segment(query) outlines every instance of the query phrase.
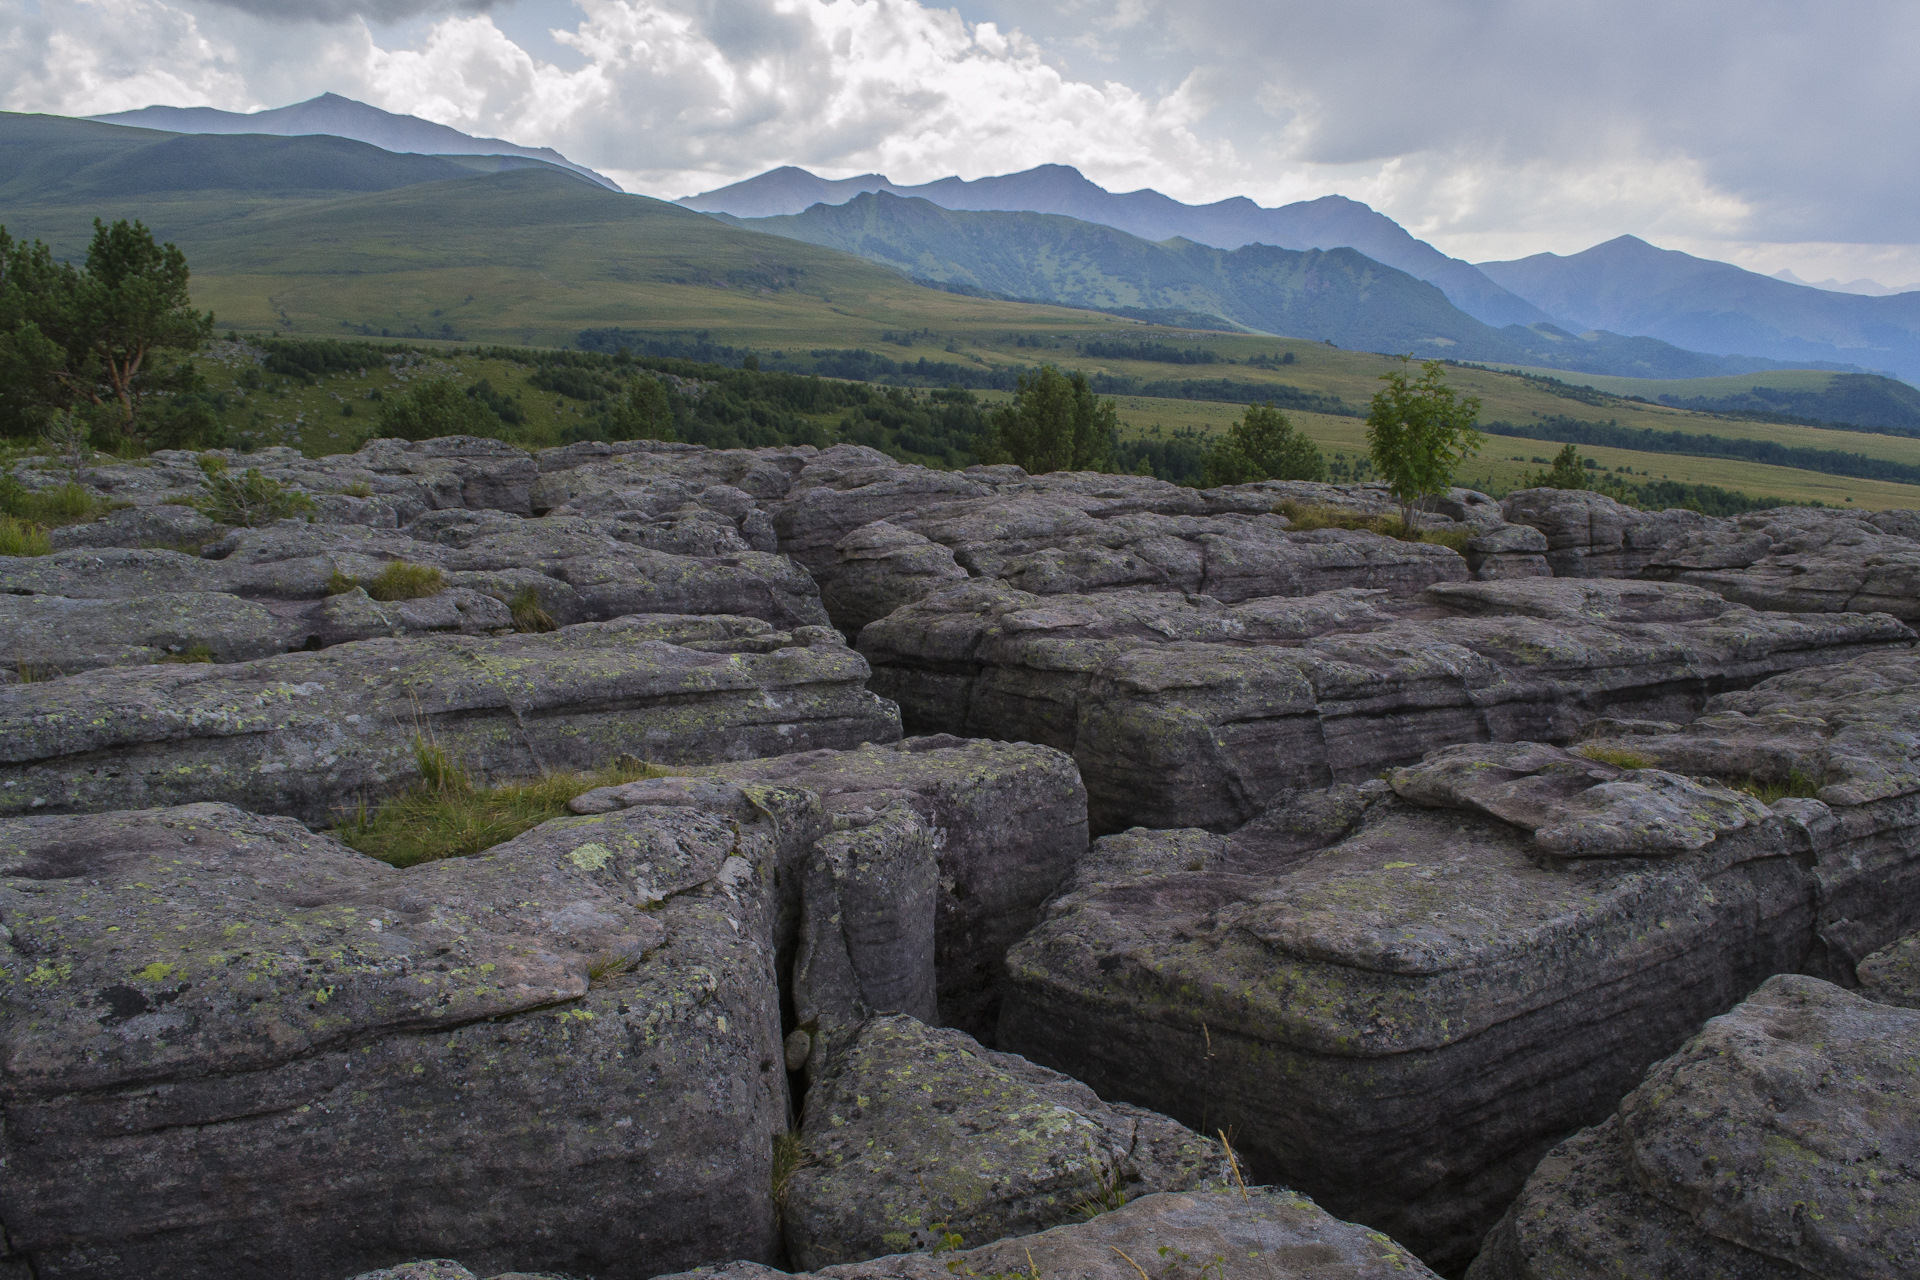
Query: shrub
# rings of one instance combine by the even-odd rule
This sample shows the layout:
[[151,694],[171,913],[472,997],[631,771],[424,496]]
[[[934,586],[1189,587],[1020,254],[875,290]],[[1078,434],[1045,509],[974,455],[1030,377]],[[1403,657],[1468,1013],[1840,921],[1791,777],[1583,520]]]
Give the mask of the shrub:
[[378,601],[395,602],[428,597],[445,590],[447,585],[444,575],[438,568],[402,561],[393,561],[385,565],[377,576],[363,584],[369,596]]
[[237,478],[216,462],[202,458],[202,467],[206,474],[207,493],[190,504],[216,523],[233,527],[257,527],[312,511],[316,504],[306,493],[268,478],[256,469],[249,469]]
[[364,805],[337,825],[334,833],[349,846],[396,867],[473,854],[510,839],[546,821],[568,815],[567,802],[596,787],[667,775],[665,770],[626,759],[592,774],[551,774],[538,779],[489,787],[477,785],[443,748],[423,740],[416,743],[415,754],[420,781],[370,812]]
[[453,379],[444,377],[427,380],[415,386],[403,396],[383,401],[379,416],[378,435],[417,441],[452,435],[468,435],[498,438],[503,434],[500,414],[479,398],[467,395]]
[[1053,365],[1044,365],[1032,373],[1020,375],[1014,402],[993,414],[994,449],[1003,457],[1035,475],[1064,470],[1102,471],[1108,466],[1117,433],[1115,401],[1097,400],[1084,373],[1064,374]]
[[1328,470],[1319,449],[1310,439],[1295,430],[1285,414],[1272,405],[1249,405],[1242,418],[1230,427],[1225,438],[1208,453],[1205,482],[1210,486],[1249,483],[1262,480],[1325,481]]
[[13,557],[41,556],[51,554],[53,549],[45,531],[41,526],[6,515],[0,515],[0,556]]

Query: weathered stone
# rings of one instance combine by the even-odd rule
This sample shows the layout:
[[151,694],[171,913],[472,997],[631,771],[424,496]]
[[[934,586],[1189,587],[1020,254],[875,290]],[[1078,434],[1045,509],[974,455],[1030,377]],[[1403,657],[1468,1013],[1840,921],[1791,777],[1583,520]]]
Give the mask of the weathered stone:
[[[1207,1129],[1230,1124],[1259,1175],[1299,1186],[1332,1210],[1385,1229],[1443,1267],[1459,1266],[1541,1153],[1571,1129],[1598,1122],[1647,1067],[1770,975],[1797,971],[1850,982],[1858,959],[1920,928],[1920,779],[1898,794],[1822,791],[1831,802],[1782,798],[1766,809],[1715,784],[1526,744],[1450,748],[1379,783],[1288,806],[1233,835],[1136,831],[1097,842],[1070,891],[1051,906],[1048,921],[1012,950],[998,1045],[1074,1075],[1107,1097],[1128,1099]],[[1646,824],[1618,799],[1623,782],[1645,787],[1654,774],[1685,820]],[[1847,664],[1833,684],[1876,684],[1889,703],[1890,653]],[[1903,757],[1906,735],[1882,733],[1885,753]],[[1854,711],[1866,723],[1873,703],[1860,693]],[[1637,737],[1582,750],[1663,741]],[[1832,713],[1802,704],[1809,724]]]
[[1545,557],[1548,545],[1545,535],[1531,526],[1514,524],[1499,524],[1481,531],[1468,539],[1465,557],[1474,577],[1479,580],[1550,576],[1552,571]]
[[1700,530],[1723,528],[1727,522],[1682,509],[1653,512],[1638,511],[1601,494],[1586,490],[1547,489],[1518,490],[1504,499],[1504,515],[1509,522],[1535,528],[1546,536],[1546,559],[1556,577],[1631,577],[1657,558],[1663,546]]
[[[1086,795],[1073,761],[1056,751],[1032,745],[933,737],[850,751],[819,751],[688,769],[688,775],[805,789],[821,795],[854,856],[868,839],[882,840],[879,874],[860,877],[870,909],[868,930],[844,932],[869,1010],[915,1012],[920,1007],[885,992],[916,989],[920,965],[899,962],[922,943],[900,926],[906,911],[918,909],[925,880],[897,855],[919,838],[900,812],[903,807],[918,815],[926,839],[935,903],[932,962],[937,981],[937,1019],[983,1039],[992,1037],[1004,982],[1005,951],[1038,922],[1042,905],[1058,891],[1087,847]],[[684,789],[687,779],[673,778],[595,790],[573,801],[575,812],[602,812],[631,803],[664,803],[663,796]],[[890,866],[911,877],[913,890],[890,890]],[[842,856],[835,845],[841,885],[860,858]],[[837,888],[825,901],[841,903]]]
[[668,763],[700,762],[897,739],[897,711],[865,690],[868,667],[823,627],[789,636],[753,619],[643,615],[536,635],[381,639],[235,664],[119,668],[0,689],[0,812],[100,810],[217,799],[321,822],[337,807],[394,790],[417,777],[416,744],[430,738],[480,776],[526,777],[551,769],[600,767],[623,753]]
[[91,522],[55,528],[49,531],[49,540],[56,550],[85,547],[165,547],[178,548],[205,543],[217,535],[221,527],[194,509],[182,505],[150,504],[119,509]]
[[1040,1231],[1149,1192],[1229,1187],[1227,1163],[1219,1146],[1162,1116],[1123,1104],[1104,1104],[1083,1084],[1014,1056],[985,1050],[965,1034],[896,1015],[869,1020],[830,1059],[809,1088],[802,1137],[806,1155],[787,1185],[782,1207],[785,1238],[793,1265],[807,1270],[944,1245],[951,1236],[975,1245]]
[[[813,1274],[824,1280],[950,1280],[954,1277],[1071,1277],[1081,1280],[1207,1280],[1223,1272],[1249,1271],[1274,1280],[1429,1280],[1433,1275],[1419,1260],[1381,1234],[1333,1218],[1302,1195],[1279,1188],[1252,1187],[1245,1190],[1151,1194],[1091,1219],[977,1248],[941,1253],[913,1252],[831,1267]],[[784,1273],[748,1261],[688,1272],[661,1280],[779,1280]]]
[[1885,612],[1904,619],[1920,618],[1920,534],[1909,511],[1875,513],[1795,508],[1783,508],[1704,524],[1666,543],[1644,563],[1643,576],[1696,584],[1757,608],[1805,612]]
[[41,1278],[207,1276],[329,1280],[410,1257],[456,1255],[484,1274],[516,1266],[635,1279],[721,1257],[776,1257],[771,1140],[787,1123],[770,895],[771,866],[794,858],[811,796],[765,794],[753,819],[680,807],[555,820],[483,854],[396,871],[283,819],[261,818],[221,805],[0,822],[0,917],[7,931],[0,1011],[5,1116],[0,1207],[10,1242]]
[[1759,613],[1719,600],[1711,592],[1662,584],[1525,580],[1438,585],[1416,602],[1397,604],[1384,593],[1345,591],[1221,604],[1211,599],[1141,591],[1043,598],[984,580],[949,587],[868,626],[860,636],[878,691],[898,702],[909,729],[1040,742],[1072,753],[1086,781],[1096,831],[1133,825],[1232,828],[1287,791],[1366,778],[1448,742],[1570,740],[1598,715],[1683,721],[1698,712],[1709,695],[1805,665],[1826,664],[1911,639],[1911,631],[1886,615],[1809,616]]
[[1855,969],[1860,994],[1868,999],[1913,1008],[1920,1008],[1920,933],[1914,933],[1866,957]]
[[1814,978],[1774,977],[1733,1011],[1713,1020],[1677,1054],[1655,1066],[1610,1120],[1561,1144],[1541,1163],[1468,1272],[1470,1280],[1568,1280],[1623,1276],[1722,1276],[1744,1280],[1893,1280],[1920,1272],[1920,1072],[1920,1012],[1867,1001]]
[[138,666],[176,658],[203,645],[211,662],[234,662],[285,652],[304,638],[295,622],[277,616],[262,605],[230,595],[205,592],[184,592],[113,600],[0,594],[0,662],[23,676],[40,679],[110,666]]

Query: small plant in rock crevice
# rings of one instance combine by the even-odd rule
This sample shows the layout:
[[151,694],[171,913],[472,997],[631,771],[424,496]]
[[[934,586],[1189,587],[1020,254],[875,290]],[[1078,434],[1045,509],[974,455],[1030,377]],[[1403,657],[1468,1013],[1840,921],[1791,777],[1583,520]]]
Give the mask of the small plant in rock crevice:
[[1822,784],[1798,768],[1791,768],[1786,778],[1778,781],[1762,780],[1752,775],[1742,780],[1730,780],[1726,783],[1730,788],[1744,792],[1769,805],[1785,799],[1817,799]]
[[210,645],[203,641],[196,641],[157,660],[161,663],[190,664],[211,663],[215,661]]
[[1603,742],[1589,742],[1575,747],[1574,752],[1591,760],[1630,770],[1654,768],[1656,764],[1652,758],[1625,747]]
[[216,455],[204,455],[199,459],[208,491],[190,504],[214,522],[232,527],[258,527],[314,511],[316,503],[306,493],[266,477],[258,469],[249,469],[236,478]]
[[506,602],[511,614],[514,630],[523,633],[543,633],[556,631],[559,625],[542,606],[536,588],[531,585],[523,587]]
[[446,576],[437,568],[405,561],[391,561],[372,579],[360,584],[375,601],[397,602],[434,596],[447,588]]

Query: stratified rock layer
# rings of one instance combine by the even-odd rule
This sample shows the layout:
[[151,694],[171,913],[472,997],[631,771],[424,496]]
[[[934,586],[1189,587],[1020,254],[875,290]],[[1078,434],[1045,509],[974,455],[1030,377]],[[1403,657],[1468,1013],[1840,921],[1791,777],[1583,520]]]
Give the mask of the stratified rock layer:
[[865,691],[867,665],[824,627],[789,636],[753,619],[642,616],[564,628],[553,634],[375,640],[227,665],[189,664],[103,670],[59,679],[0,687],[0,814],[113,809],[216,799],[317,822],[363,797],[376,798],[417,778],[417,747],[429,740],[477,775],[528,777],[553,769],[599,768],[623,753],[664,762],[700,762],[897,739],[895,708]]
[[1468,1273],[1470,1280],[1600,1280],[1624,1275],[1726,1277],[1739,1280],[1897,1280],[1920,1270],[1920,1011],[1871,1002],[1813,978],[1774,977],[1729,1014],[1714,1019],[1678,1053],[1655,1066],[1609,1120],[1564,1142],[1542,1161]]
[[[1337,1212],[1381,1228],[1443,1267],[1460,1267],[1542,1153],[1569,1130],[1601,1119],[1649,1066],[1771,974],[1798,971],[1849,981],[1858,958],[1914,930],[1920,857],[1919,782],[1870,795],[1836,787],[1771,805],[1603,742],[1581,757],[1542,744],[1451,747],[1380,782],[1299,796],[1234,834],[1135,831],[1099,841],[1046,922],[1012,951],[999,1046],[1075,1075],[1106,1096],[1153,1107],[1205,1131],[1228,1125],[1262,1177],[1286,1180]],[[1832,683],[1876,683],[1897,660],[1890,654],[1835,668]],[[1906,735],[1879,738],[1881,772],[1902,767]],[[1882,724],[1902,704],[1896,691],[1882,708]],[[1790,695],[1767,688],[1727,699]]]
[[1570,740],[1601,713],[1679,721],[1697,713],[1710,695],[1806,665],[1832,663],[1875,648],[1911,643],[1912,632],[1886,615],[1802,616],[1753,612],[1700,589],[1674,585],[1530,579],[1435,585],[1413,603],[1396,603],[1385,593],[1349,590],[1221,604],[1213,599],[1148,591],[1036,597],[999,582],[972,582],[940,590],[864,629],[859,647],[874,665],[874,689],[899,703],[909,729],[1041,742],[1072,753],[1087,783],[1094,827],[1110,831],[1133,825],[1232,828],[1289,791],[1370,777],[1443,744],[1480,741]]
[[683,808],[638,810],[552,822],[480,855],[396,871],[290,822],[211,804],[139,812],[18,819],[0,824],[0,914],[8,931],[0,998],[6,1157],[0,1161],[0,1223],[37,1278],[207,1276],[329,1280],[409,1257],[454,1255],[489,1270],[518,1266],[636,1279],[719,1255],[773,1259],[777,1245],[770,1185],[773,1138],[787,1123],[769,879],[809,829],[809,797],[763,795],[759,820]]

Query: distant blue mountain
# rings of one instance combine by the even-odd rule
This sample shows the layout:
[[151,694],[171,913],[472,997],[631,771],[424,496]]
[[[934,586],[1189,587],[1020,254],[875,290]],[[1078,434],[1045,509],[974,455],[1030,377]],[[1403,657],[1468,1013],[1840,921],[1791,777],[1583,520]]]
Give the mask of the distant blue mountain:
[[915,186],[899,186],[878,173],[832,181],[788,165],[751,179],[678,201],[688,208],[749,218],[796,214],[817,203],[838,205],[871,191],[924,199],[940,207],[961,211],[1022,211],[1055,214],[1112,227],[1156,243],[1176,237],[1227,250],[1259,243],[1294,250],[1351,247],[1376,261],[1438,286],[1455,306],[1492,327],[1547,322],[1553,317],[1486,278],[1473,265],[1447,256],[1364,204],[1336,196],[1267,209],[1242,196],[1196,207],[1148,189],[1127,193],[1110,193],[1069,166],[1045,165],[1024,172],[969,181],[953,177]]
[[1877,297],[1835,292],[1776,279],[1724,263],[1656,247],[1632,236],[1623,236],[1571,256],[1541,254],[1519,260],[1479,264],[1485,275],[1542,309],[1565,318],[1568,327],[1647,335],[1693,350],[1719,354],[1735,353],[1797,363],[1841,363],[1888,371],[1909,382],[1920,381],[1920,291]]

